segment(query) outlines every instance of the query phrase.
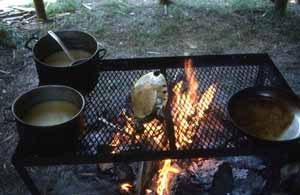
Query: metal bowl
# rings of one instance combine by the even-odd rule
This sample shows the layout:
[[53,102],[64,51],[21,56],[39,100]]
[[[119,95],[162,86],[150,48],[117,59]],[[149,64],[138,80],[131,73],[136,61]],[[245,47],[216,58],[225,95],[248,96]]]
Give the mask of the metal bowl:
[[253,87],[251,88],[247,88],[233,95],[228,102],[228,110],[229,116],[233,124],[241,130],[245,134],[261,141],[278,142],[288,142],[298,140],[300,137],[300,100],[291,92],[277,88],[267,87],[261,87],[257,88]]

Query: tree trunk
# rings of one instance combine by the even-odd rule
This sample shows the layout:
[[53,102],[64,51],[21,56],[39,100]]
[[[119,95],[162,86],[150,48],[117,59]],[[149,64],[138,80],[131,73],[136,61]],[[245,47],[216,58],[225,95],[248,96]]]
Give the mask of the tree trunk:
[[159,0],[159,3],[165,5],[167,5],[171,3],[171,1],[169,0]]
[[43,0],[33,0],[34,2],[36,13],[38,19],[42,21],[46,21],[47,20],[46,11],[45,13],[45,8]]
[[284,15],[287,7],[288,0],[275,0],[275,7],[276,11],[281,15]]

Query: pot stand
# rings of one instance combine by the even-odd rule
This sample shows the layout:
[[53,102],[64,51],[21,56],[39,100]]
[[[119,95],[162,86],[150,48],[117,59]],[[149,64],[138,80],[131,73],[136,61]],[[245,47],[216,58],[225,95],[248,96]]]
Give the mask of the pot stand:
[[[20,142],[14,154],[12,161],[31,193],[35,195],[40,194],[26,170],[26,166],[45,166],[69,164],[77,164],[155,160],[173,158],[213,157],[222,156],[255,155],[266,155],[273,154],[288,153],[295,158],[295,143],[286,145],[278,145],[270,144],[260,145],[236,129],[228,119],[226,107],[230,97],[237,92],[245,88],[253,86],[267,86],[280,87],[292,91],[267,54],[236,54],[234,55],[213,55],[205,56],[171,57],[104,60],[99,72],[98,83],[94,90],[85,96],[86,102],[85,117],[86,131],[78,140],[80,147],[72,152],[63,155],[45,156],[39,156],[24,150],[24,145]],[[157,70],[161,71],[167,78],[170,96],[166,111],[166,118],[162,130],[155,128],[149,131],[138,139],[127,132],[124,128],[128,121],[128,97],[134,82],[142,75]],[[196,126],[193,133],[189,138],[193,142],[184,142],[174,129],[174,121],[171,110],[173,106],[170,101],[174,96],[172,88],[177,83],[181,81],[185,82],[183,66],[187,59],[192,60],[199,85],[197,92],[201,98],[210,86],[216,86],[216,91],[201,120],[195,122]],[[153,142],[152,137],[161,135],[161,142]],[[120,139],[121,143],[113,142]],[[184,132],[185,136],[191,132]]]

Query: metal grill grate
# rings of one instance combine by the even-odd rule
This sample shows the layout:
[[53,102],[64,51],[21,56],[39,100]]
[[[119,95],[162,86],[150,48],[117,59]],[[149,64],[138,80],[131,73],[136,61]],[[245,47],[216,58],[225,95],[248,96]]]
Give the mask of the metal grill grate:
[[[196,122],[196,127],[192,129],[193,133],[190,137],[190,142],[180,139],[178,135],[178,131],[174,131],[175,143],[182,146],[178,147],[171,147],[172,141],[168,135],[168,122],[174,127],[174,123],[179,122],[184,119],[179,117],[163,122],[156,121],[148,125],[148,129],[142,134],[136,134],[135,130],[130,128],[135,126],[132,121],[128,123],[130,116],[129,111],[130,107],[128,104],[132,86],[136,80],[146,73],[153,71],[161,70],[165,72],[170,90],[180,81],[186,82],[183,64],[176,64],[180,68],[170,67],[162,67],[159,69],[148,69],[152,66],[147,66],[147,70],[139,70],[131,69],[118,71],[114,70],[111,71],[107,70],[100,72],[98,84],[92,93],[86,97],[88,103],[85,114],[87,123],[87,130],[81,140],[81,148],[80,155],[86,155],[90,156],[101,155],[104,159],[105,156],[132,155],[144,155],[148,152],[167,152],[175,153],[179,151],[184,152],[193,153],[193,151],[221,151],[225,149],[237,149],[241,148],[242,144],[249,142],[248,138],[238,134],[237,129],[232,126],[228,119],[226,111],[226,105],[230,97],[235,93],[247,87],[258,85],[274,85],[284,87],[285,82],[280,82],[280,78],[276,78],[275,69],[271,64],[267,65],[263,62],[260,64],[251,63],[242,65],[226,63],[222,64],[199,64],[193,63],[199,85],[197,93],[201,98],[210,85],[215,84],[217,90],[212,101],[206,110],[201,121],[194,121],[194,123],[188,123],[188,125],[192,125]],[[186,126],[182,128],[182,133],[186,135],[190,133]],[[171,110],[177,105],[171,104],[170,108]],[[140,68],[146,66],[141,62],[139,67]],[[175,98],[172,93],[170,99]]]
[[[85,162],[91,160],[104,162],[108,161],[137,160],[192,157],[196,156],[236,154],[241,154],[255,146],[249,138],[241,134],[229,121],[226,110],[226,105],[230,97],[238,91],[251,86],[266,85],[290,89],[266,53],[245,55],[205,56],[162,58],[134,59],[120,60],[105,60],[101,66],[99,76],[99,82],[93,91],[85,97],[86,101],[85,116],[86,128],[79,141],[80,146],[73,156],[63,158],[65,162],[70,162],[74,159],[85,159]],[[146,73],[159,70],[165,74],[171,91],[175,84],[181,81],[186,82],[183,64],[187,58],[192,59],[199,86],[196,94],[201,98],[212,84],[217,87],[212,99],[200,120],[190,123],[182,129],[192,128],[194,132],[189,137],[188,141],[179,138],[178,132],[173,126],[183,118],[174,117],[172,111],[176,105],[169,100],[168,108],[169,116],[165,121],[152,121],[143,134],[136,134],[134,129],[128,127],[135,127],[130,119],[130,112],[129,99],[132,87],[135,81]],[[191,132],[185,130],[181,132],[186,135]],[[174,99],[174,94],[170,94],[170,99]]]

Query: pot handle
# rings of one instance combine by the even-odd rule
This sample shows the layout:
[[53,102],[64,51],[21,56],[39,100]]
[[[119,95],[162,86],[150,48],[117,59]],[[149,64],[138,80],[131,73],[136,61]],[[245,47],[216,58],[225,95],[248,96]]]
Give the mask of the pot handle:
[[[105,54],[106,56],[107,50],[103,48],[104,49],[100,49],[98,50],[96,56],[97,54],[98,58],[99,59],[96,59],[100,61],[103,57],[104,59]],[[97,43],[98,47],[102,47],[102,44],[98,42]],[[102,53],[101,57],[100,54],[100,53]]]
[[36,34],[33,34],[31,38],[28,40],[26,42],[24,46],[25,48],[32,51],[32,49],[33,48],[29,47],[30,42],[34,40],[36,40],[37,42],[38,38]]
[[100,49],[98,50],[96,55],[98,56],[98,60],[100,60],[106,55],[107,51],[107,50],[103,48],[104,49]]
[[8,107],[4,107],[2,111],[3,115],[3,118],[4,122],[14,122],[16,121],[7,115],[12,114],[11,111],[10,106],[6,106]]

